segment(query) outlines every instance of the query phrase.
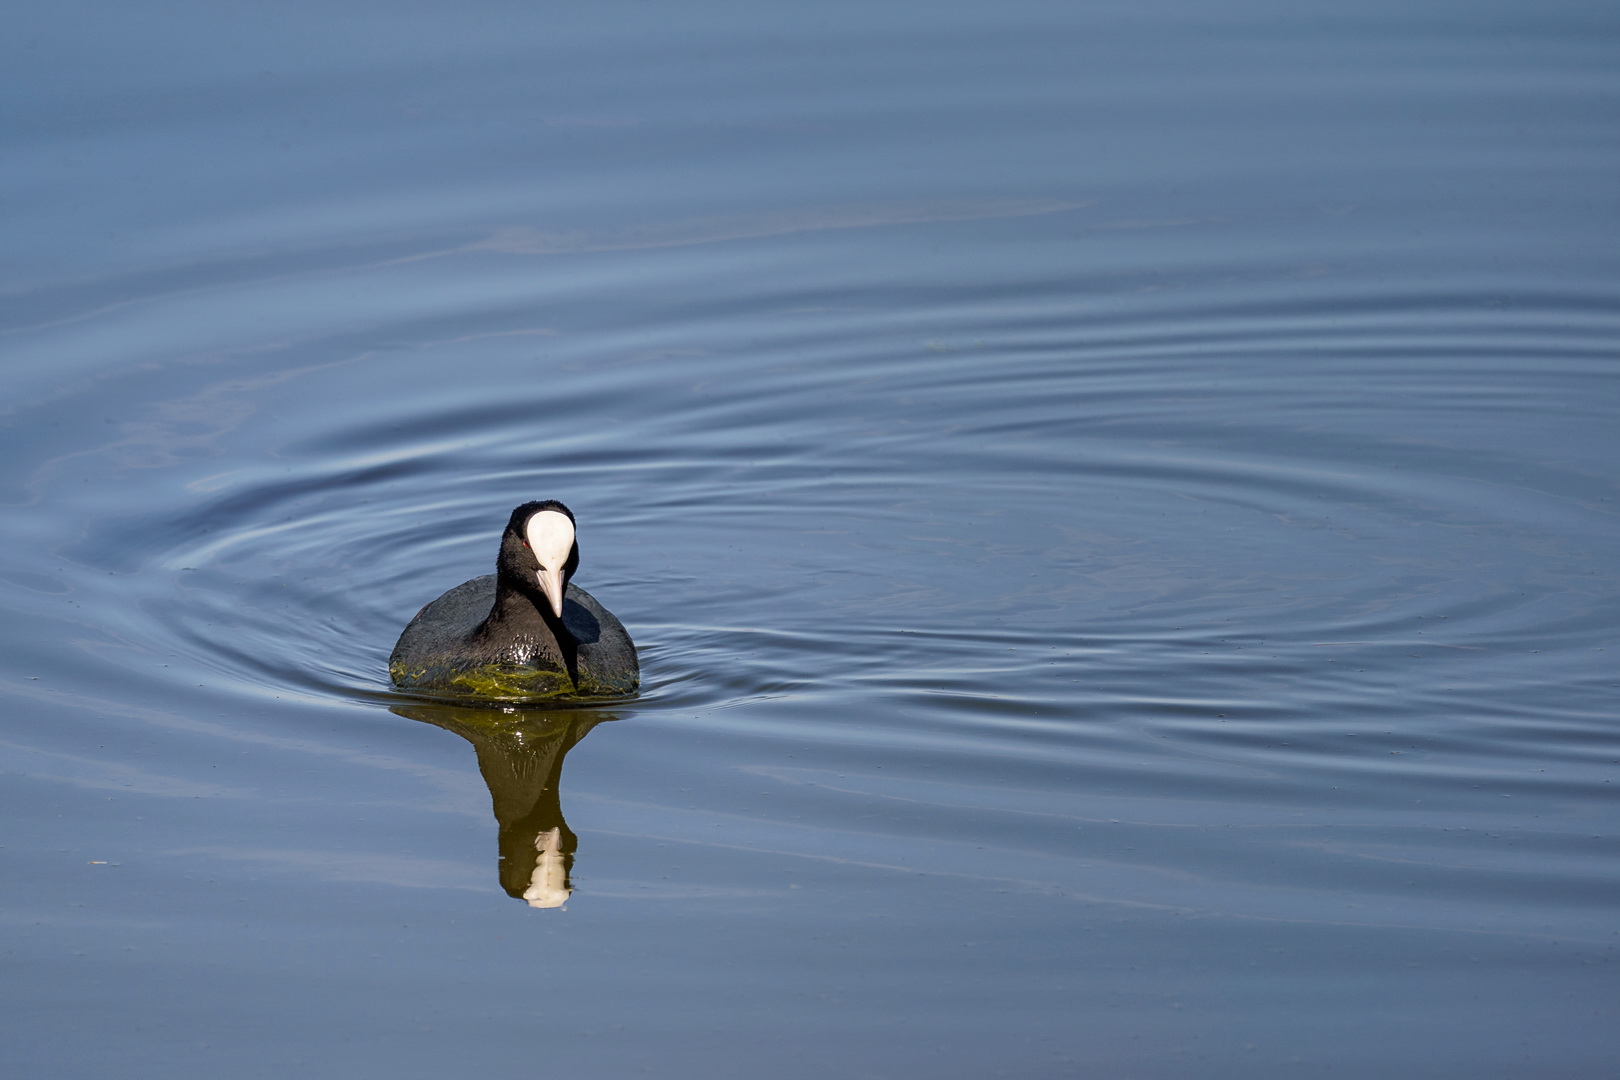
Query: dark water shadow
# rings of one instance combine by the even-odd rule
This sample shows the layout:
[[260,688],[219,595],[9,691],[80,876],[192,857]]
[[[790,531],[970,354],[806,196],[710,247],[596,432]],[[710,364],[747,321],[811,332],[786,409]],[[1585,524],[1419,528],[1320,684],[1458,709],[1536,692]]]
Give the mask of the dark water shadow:
[[578,838],[566,823],[560,800],[560,779],[565,757],[596,725],[619,718],[615,714],[592,710],[508,710],[422,703],[389,707],[396,714],[453,732],[473,744],[498,825],[498,877],[507,894],[537,908],[562,907],[572,893],[571,875]]

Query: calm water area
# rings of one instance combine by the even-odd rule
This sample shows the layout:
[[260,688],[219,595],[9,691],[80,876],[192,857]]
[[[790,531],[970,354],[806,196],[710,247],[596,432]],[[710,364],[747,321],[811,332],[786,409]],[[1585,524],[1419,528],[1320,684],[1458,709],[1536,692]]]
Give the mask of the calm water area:
[[[690,3],[62,2],[0,15],[0,1069],[12,1077],[590,1078],[1614,1078],[1620,1055],[1620,9],[1604,2]],[[564,499],[579,518],[580,584],[621,618],[639,645],[644,685],[635,700],[544,710],[433,705],[389,689],[386,658],[406,620],[449,586],[493,570],[500,529],[517,503]],[[544,907],[531,883],[567,870],[567,904]]]

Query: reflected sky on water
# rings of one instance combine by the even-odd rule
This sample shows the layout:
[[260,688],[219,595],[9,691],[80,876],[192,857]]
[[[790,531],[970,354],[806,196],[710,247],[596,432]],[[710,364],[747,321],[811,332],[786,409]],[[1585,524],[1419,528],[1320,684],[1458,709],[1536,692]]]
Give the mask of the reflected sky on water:
[[[588,1076],[1339,1077],[1609,1077],[1616,1056],[1617,514],[1617,19],[1605,4],[1154,4],[192,5],[51,4],[4,16],[0,268],[0,664],[7,1064],[31,1076],[423,1076],[545,1069]],[[405,621],[451,585],[488,572],[513,505],[562,498],[579,518],[580,584],[625,622],[641,651],[641,695],[605,710],[497,711],[415,702],[388,689],[386,658]]]

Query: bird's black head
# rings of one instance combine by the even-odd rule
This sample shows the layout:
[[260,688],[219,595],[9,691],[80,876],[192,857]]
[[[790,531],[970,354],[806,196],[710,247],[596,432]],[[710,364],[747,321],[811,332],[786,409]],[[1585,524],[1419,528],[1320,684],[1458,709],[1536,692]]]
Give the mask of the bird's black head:
[[555,500],[526,502],[515,509],[503,533],[497,571],[502,581],[536,598],[537,606],[560,619],[564,592],[579,562],[573,515],[565,505]]

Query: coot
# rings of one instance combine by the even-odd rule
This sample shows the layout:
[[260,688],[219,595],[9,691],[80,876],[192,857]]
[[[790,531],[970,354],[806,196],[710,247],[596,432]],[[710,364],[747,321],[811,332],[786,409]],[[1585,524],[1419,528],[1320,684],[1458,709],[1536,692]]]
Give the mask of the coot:
[[392,682],[402,689],[448,693],[490,700],[522,700],[574,695],[593,697],[625,695],[635,690],[640,680],[635,648],[622,624],[587,592],[569,583],[579,560],[573,513],[559,501],[528,501],[514,510],[502,536],[496,573],[466,581],[423,608],[405,628],[389,659]]

